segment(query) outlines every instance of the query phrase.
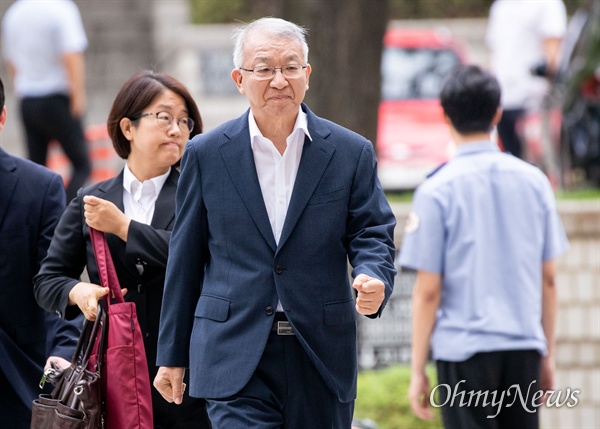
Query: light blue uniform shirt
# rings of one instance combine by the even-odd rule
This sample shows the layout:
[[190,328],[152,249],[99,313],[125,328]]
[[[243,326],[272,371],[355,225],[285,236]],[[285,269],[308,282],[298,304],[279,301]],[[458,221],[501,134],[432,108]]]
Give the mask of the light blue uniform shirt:
[[568,248],[567,240],[555,206],[554,194],[546,177],[539,169],[508,154],[502,153],[493,142],[475,142],[461,145],[453,158],[418,188],[415,194],[398,260],[400,266],[442,274],[442,297],[431,342],[433,358],[437,360],[464,361],[477,352],[531,349],[546,353],[546,341],[541,323],[542,309],[542,262],[555,258]]

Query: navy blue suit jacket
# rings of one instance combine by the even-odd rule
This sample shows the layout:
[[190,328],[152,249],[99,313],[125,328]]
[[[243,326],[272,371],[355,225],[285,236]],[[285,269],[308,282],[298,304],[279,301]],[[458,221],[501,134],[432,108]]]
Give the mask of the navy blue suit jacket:
[[357,358],[355,301],[348,274],[348,260],[353,267],[353,276],[364,273],[382,280],[385,285],[385,304],[391,293],[395,274],[393,234],[395,219],[377,178],[375,153],[370,141],[348,130],[314,115],[306,106],[301,106],[308,116],[308,128],[313,140],[306,138],[295,184],[280,241],[276,244],[261,192],[250,143],[248,114],[192,139],[185,149],[177,194],[176,219],[171,242],[160,327],[157,364],[161,366],[190,367],[190,395],[209,398],[227,397],[236,393],[248,382],[262,355],[273,320],[272,315],[279,299],[305,351],[327,384],[341,402],[352,401],[356,395]]
[[[4,376],[0,378],[0,391],[15,401],[17,397],[25,407],[30,409],[32,400],[41,393],[38,385],[47,357],[52,355],[71,360],[79,335],[82,319],[74,323],[67,323],[58,319],[38,305],[34,297],[32,280],[45,256],[56,225],[65,207],[65,193],[62,178],[44,167],[27,160],[13,156],[0,149],[0,371]],[[0,427],[6,413],[12,414],[21,412],[21,407],[7,409],[7,402],[3,399],[0,404]],[[23,421],[29,421],[29,415],[23,417]]]

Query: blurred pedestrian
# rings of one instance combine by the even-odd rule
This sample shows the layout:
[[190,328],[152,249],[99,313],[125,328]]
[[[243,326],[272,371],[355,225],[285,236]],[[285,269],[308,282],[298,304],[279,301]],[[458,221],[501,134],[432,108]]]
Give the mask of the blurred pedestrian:
[[558,67],[561,43],[566,31],[567,23],[566,8],[562,0],[495,0],[491,6],[485,38],[490,51],[491,69],[501,84],[503,113],[497,129],[503,149],[521,159],[525,155],[522,140],[517,129],[518,123],[528,111],[539,111],[543,100],[548,91],[548,77],[553,75]]
[[[399,256],[401,267],[418,270],[413,295],[412,366],[409,396],[412,409],[419,418],[432,418],[429,406],[431,388],[425,370],[430,343],[437,366],[439,402],[445,428],[537,428],[540,396],[554,388],[554,334],[557,305],[555,278],[555,259],[567,249],[566,237],[556,210],[553,192],[546,176],[537,168],[509,154],[501,153],[489,136],[500,117],[500,86],[493,76],[476,66],[459,66],[443,87],[440,97],[444,113],[457,147],[456,155],[421,185],[415,194]],[[526,406],[517,401],[501,404],[500,395],[517,395],[517,387],[525,398]],[[460,400],[460,392],[482,392],[487,397],[478,396],[478,401]],[[490,404],[492,393],[496,398],[496,404]]]
[[[123,170],[114,178],[83,188],[69,204],[58,225],[48,253],[35,280],[35,294],[40,305],[68,320],[83,312],[87,319],[96,319],[98,300],[108,293],[108,288],[101,286],[89,232],[89,226],[105,233],[121,286],[127,290],[125,300],[135,302],[140,326],[145,336],[145,348],[151,381],[157,373],[156,355],[159,321],[169,244],[175,217],[175,193],[179,177],[178,167],[185,144],[189,138],[202,132],[202,120],[196,104],[183,84],[169,75],[147,71],[134,74],[122,87],[114,100],[107,122],[108,130],[117,154],[127,162]],[[157,429],[210,429],[204,401],[185,394],[182,408],[166,402],[156,390],[152,389],[154,422]],[[91,282],[81,281],[79,277],[86,267]]]
[[[558,86],[562,104],[561,109],[561,166],[563,170],[563,187],[573,187],[581,177],[593,186],[600,187],[600,0],[594,0],[578,8],[571,19],[565,40],[558,77]],[[585,175],[575,174],[576,171],[582,171]]]
[[6,12],[2,22],[3,51],[8,69],[13,79],[16,94],[21,100],[20,104],[22,120],[26,136],[29,158],[39,164],[46,165],[49,143],[53,140],[58,141],[72,165],[72,170],[66,190],[68,202],[74,197],[78,189],[83,186],[91,172],[91,163],[82,125],[82,120],[86,107],[84,51],[88,42],[77,6],[70,0],[17,0]]
[[[167,400],[180,403],[186,366],[190,368],[190,395],[207,399],[208,414],[215,428],[350,428],[356,394],[357,368],[356,318],[360,315],[379,317],[392,291],[395,272],[393,234],[395,219],[378,180],[373,144],[365,138],[313,114],[303,102],[311,74],[304,28],[278,18],[263,18],[237,29],[232,77],[238,89],[248,100],[251,108],[240,117],[190,141],[182,158],[182,171],[177,196],[177,217],[169,256],[160,329],[158,363],[161,367],[154,384]],[[348,262],[352,265],[354,281],[351,287],[348,277]]]
[[[65,207],[65,193],[60,176],[44,167],[9,154],[0,147],[0,428],[29,429],[30,425],[32,401],[42,393],[49,393],[50,384],[44,392],[38,387],[44,368],[48,368],[51,362],[63,368],[69,365],[77,343],[82,320],[66,323],[38,306],[33,293],[33,278],[45,256],[56,225]],[[0,131],[4,126],[7,116],[3,83],[0,79]]]

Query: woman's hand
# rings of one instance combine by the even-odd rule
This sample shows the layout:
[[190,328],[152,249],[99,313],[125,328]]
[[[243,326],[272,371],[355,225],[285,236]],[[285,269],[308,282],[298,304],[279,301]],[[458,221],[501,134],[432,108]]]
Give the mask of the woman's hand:
[[88,226],[102,232],[111,233],[120,237],[123,241],[127,242],[127,236],[129,225],[131,221],[114,203],[91,195],[87,195],[83,197],[84,205],[84,215]]
[[97,314],[98,300],[107,295],[110,289],[107,287],[103,287],[95,284],[83,282],[79,282],[73,287],[69,293],[69,305],[77,305],[85,316],[85,318],[92,321],[96,319]]

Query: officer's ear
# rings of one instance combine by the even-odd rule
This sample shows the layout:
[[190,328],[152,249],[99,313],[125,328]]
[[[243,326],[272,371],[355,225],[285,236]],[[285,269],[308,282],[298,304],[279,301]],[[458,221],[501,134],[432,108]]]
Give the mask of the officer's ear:
[[6,121],[7,115],[7,111],[6,106],[2,106],[2,111],[0,115],[0,130],[2,130]]
[[491,126],[492,128],[496,126],[500,121],[503,113],[503,109],[500,107],[498,107],[496,112],[492,120]]
[[451,120],[448,116],[449,115],[444,114],[444,120],[447,125],[452,128],[453,128],[453,124]]

